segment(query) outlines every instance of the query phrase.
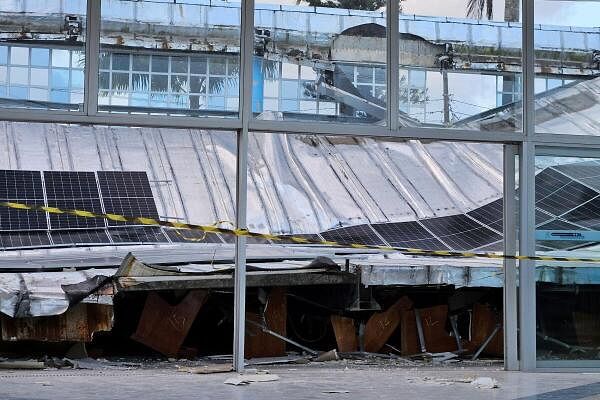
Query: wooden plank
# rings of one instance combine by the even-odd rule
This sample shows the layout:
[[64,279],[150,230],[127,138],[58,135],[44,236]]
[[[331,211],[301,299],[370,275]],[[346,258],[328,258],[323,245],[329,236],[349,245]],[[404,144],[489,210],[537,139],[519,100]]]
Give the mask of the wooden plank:
[[150,293],[147,298],[136,332],[132,335],[133,339],[167,356],[176,357],[199,311],[205,302],[208,296],[208,291],[197,290],[195,291],[190,291],[186,296],[179,304],[172,306],[165,301],[156,293]]
[[108,331],[112,330],[113,309],[111,305],[81,303],[68,309],[64,314],[53,316],[22,318],[12,318],[5,316],[0,316],[3,341],[11,341],[29,340],[51,342],[71,341],[76,342],[91,342],[94,333],[100,331]]
[[[246,331],[245,344],[245,358],[268,357],[275,357],[285,355],[286,343],[280,339],[261,331],[258,327],[248,324]],[[287,299],[285,287],[276,287],[270,290],[267,300],[265,314],[265,320],[267,328],[283,336],[287,336]],[[247,312],[246,317],[248,320],[263,325],[262,319],[258,313]]]
[[408,297],[404,296],[385,311],[372,314],[365,327],[364,342],[364,350],[368,352],[377,352],[381,350],[400,323],[401,315],[402,311],[410,309],[412,306],[412,302]]
[[408,356],[420,353],[420,349],[419,345],[417,329],[416,325],[415,314],[413,310],[406,310],[402,312],[401,321],[401,354],[404,356]]
[[446,329],[446,325],[448,318],[448,305],[439,305],[429,308],[419,309],[425,342],[425,344],[427,351],[432,353],[457,351],[457,344],[455,339],[449,335],[449,333]]
[[[474,352],[477,350],[494,330],[498,322],[502,322],[502,317],[495,312],[492,308],[487,305],[476,303],[473,307],[473,311],[471,327],[471,342],[469,346],[469,349]],[[500,330],[486,348],[481,354],[493,356],[503,356],[503,329]]]
[[354,320],[353,319],[336,315],[331,315],[331,321],[336,339],[337,349],[340,352],[351,352],[358,351],[358,342]]

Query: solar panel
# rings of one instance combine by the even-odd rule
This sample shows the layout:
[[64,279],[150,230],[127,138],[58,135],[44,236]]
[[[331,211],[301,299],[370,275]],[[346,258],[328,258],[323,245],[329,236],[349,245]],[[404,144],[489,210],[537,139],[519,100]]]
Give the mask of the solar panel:
[[538,227],[535,229],[542,230],[581,230],[581,228],[568,222],[564,220],[559,219],[555,219]]
[[567,177],[559,172],[554,170],[550,168],[546,168],[536,175],[535,180],[535,190],[536,202],[544,198],[558,190],[573,181]]
[[420,248],[432,250],[447,250],[448,248],[441,242],[437,239],[419,223],[414,220],[409,222],[377,224],[372,224],[372,226],[391,246],[400,247]]
[[483,226],[465,215],[452,215],[454,216],[443,217],[421,220],[424,226],[434,234],[442,241],[450,246],[454,250],[468,250],[480,247],[485,245],[502,239],[502,236]]
[[106,244],[110,243],[106,230],[95,230],[81,229],[83,230],[61,231],[54,231],[50,232],[50,235],[54,244],[58,245],[77,244]]
[[[0,170],[0,202],[17,202],[35,205],[44,205],[44,195],[41,175],[39,171],[34,171]],[[0,230],[22,230],[26,231],[37,230],[46,230],[48,227],[45,213],[36,211],[28,211],[16,210],[3,207],[0,210]]]
[[600,228],[600,198],[596,198],[576,208],[563,216],[563,219],[580,225],[588,228],[595,229]]
[[223,243],[219,235],[214,233],[207,233],[195,230],[176,229],[164,228],[164,232],[172,242],[179,243]]
[[499,199],[495,201],[482,206],[467,213],[467,214],[481,223],[486,225],[491,228],[499,232],[503,232],[503,199]]
[[[47,196],[48,205],[62,209],[75,209],[89,211],[100,214],[103,214],[94,172],[56,171],[44,171],[45,188]],[[49,214],[50,224],[50,229],[100,228],[105,226],[104,220],[100,218],[89,218],[81,217],[65,214],[53,214]]]
[[536,201],[536,206],[539,208],[557,216],[561,215],[578,206],[590,200],[598,195],[598,193],[591,189],[577,182],[571,182],[546,196]]
[[476,249],[476,251],[481,252],[499,252],[504,250],[504,242],[502,241],[497,241],[486,246]]
[[291,236],[293,236],[308,239],[306,240],[319,241],[325,240],[318,234],[293,234],[291,235],[283,235],[283,239],[281,240],[276,241],[273,243],[280,244],[297,244],[299,243],[292,240],[288,238]]
[[[124,172],[118,171],[99,171],[97,174],[106,213],[117,214],[134,217],[147,217],[157,219],[159,218],[157,209],[154,200],[146,172],[142,172],[128,171]],[[134,223],[113,221],[109,220],[107,225],[111,226],[134,225]]]
[[0,234],[0,248],[18,248],[37,247],[50,245],[50,241],[46,232],[5,232]]
[[536,225],[542,224],[552,219],[555,216],[550,215],[547,213],[537,208],[536,207],[535,216],[535,221]]
[[145,171],[98,171],[98,179],[103,197],[139,198],[153,197],[152,191]]
[[351,226],[322,232],[321,235],[325,240],[346,243],[357,243],[371,245],[383,245],[385,244],[369,225],[362,224],[362,225]]
[[600,164],[594,161],[588,161],[579,163],[554,166],[553,168],[581,182],[598,191],[600,191]]
[[142,226],[128,226],[130,227],[116,228],[109,228],[108,231],[114,243],[126,243],[130,242],[135,243],[157,243],[168,242],[167,238],[160,228],[161,227],[149,226],[146,227]]

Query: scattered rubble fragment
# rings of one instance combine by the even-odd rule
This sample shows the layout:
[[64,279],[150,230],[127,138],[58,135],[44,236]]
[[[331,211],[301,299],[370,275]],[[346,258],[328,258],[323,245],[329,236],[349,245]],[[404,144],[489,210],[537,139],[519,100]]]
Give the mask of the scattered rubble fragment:
[[275,381],[279,380],[279,376],[274,374],[269,374],[268,371],[260,371],[256,373],[251,373],[239,374],[224,381],[225,384],[233,385],[237,386],[242,385],[247,385],[251,383],[258,382],[268,382]]

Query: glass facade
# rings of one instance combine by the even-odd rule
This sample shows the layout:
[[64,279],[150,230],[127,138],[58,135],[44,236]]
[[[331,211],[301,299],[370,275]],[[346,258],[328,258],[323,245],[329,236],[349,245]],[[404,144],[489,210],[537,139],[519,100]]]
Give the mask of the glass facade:
[[239,106],[239,94],[240,4],[227,2],[205,3],[185,2],[184,3],[118,0],[103,0],[102,4],[101,51],[99,58],[99,88],[98,99],[99,111],[196,116],[237,117]]
[[385,3],[375,4],[369,10],[320,7],[315,7],[303,2],[291,5],[284,1],[260,0],[255,3],[254,13],[255,39],[253,57],[253,90],[252,111],[257,119],[289,119],[386,124],[386,26]]
[[[598,360],[597,348],[600,344],[598,333],[598,312],[600,305],[600,269],[593,263],[550,262],[538,261],[535,267],[537,316],[536,346],[538,363],[543,366],[576,366],[578,361],[592,362]],[[539,171],[536,177],[536,251],[541,255],[548,254],[549,247],[559,249],[565,257],[586,257],[597,253],[597,247],[600,240],[598,233],[598,208],[600,193],[597,182],[600,171],[600,163],[597,158],[537,156],[536,167]]]
[[[236,173],[235,140],[249,132],[247,200],[242,194],[238,206],[248,208],[248,228],[269,233],[318,235],[323,238],[346,234],[345,228],[363,226],[373,240],[388,243],[386,229],[374,225],[410,223],[424,234],[417,246],[459,251],[500,251],[504,245],[502,220],[487,217],[490,210],[507,218],[498,188],[504,179],[497,144],[512,146],[521,153],[519,199],[536,199],[520,213],[519,243],[521,255],[596,255],[596,190],[590,168],[599,162],[585,152],[600,148],[600,52],[599,3],[582,1],[495,1],[487,8],[470,7],[467,0],[433,1],[403,0],[399,11],[380,0],[343,8],[344,2],[256,0],[252,11],[242,2],[211,0],[153,1],[135,0],[52,0],[41,2],[16,0],[0,2],[0,112],[5,120],[54,122],[43,141],[34,133],[46,130],[35,124],[34,130],[6,125],[0,143],[16,150],[25,138],[36,145],[20,157],[2,157],[6,170],[16,166],[97,173],[112,166],[125,173],[144,151],[150,161],[141,167],[150,177],[155,165],[165,170],[149,182],[165,203],[180,196],[205,199],[218,196],[220,204],[204,219],[182,205],[158,210],[160,217],[206,222],[234,219],[236,179],[244,186],[245,164]],[[521,316],[534,309],[539,318],[523,319],[520,332],[534,342],[521,346],[522,369],[531,361],[595,360],[596,278],[593,267],[545,263],[539,263],[532,280],[527,281],[525,268],[520,275]],[[90,157],[84,150],[74,159],[48,156],[48,166],[39,161],[39,149],[93,148],[100,144],[108,155],[84,168],[70,166]],[[188,193],[156,188],[174,183],[164,176],[171,167],[195,188]],[[572,148],[573,159],[549,156],[527,158],[541,147]],[[451,145],[456,141],[480,142],[481,151],[470,151]],[[77,134],[87,126],[122,125],[117,135],[109,128]],[[573,240],[544,235],[554,232],[582,234],[585,240]],[[476,167],[471,179],[460,180],[465,163]],[[77,129],[61,134],[61,124],[76,124]],[[390,202],[399,191],[417,195]],[[317,185],[306,176],[329,177]],[[533,48],[521,47],[533,35]],[[572,164],[588,172],[574,173]],[[59,243],[45,233],[51,245]],[[272,182],[288,182],[281,188]]]
[[[3,17],[1,30],[3,42],[0,46],[0,107],[67,110],[78,111],[83,110],[84,96],[84,83],[86,24],[86,0],[69,1],[63,8],[61,0],[51,0],[23,11],[12,2],[1,2],[0,13]],[[28,18],[28,14],[41,14],[47,16],[43,23],[32,23]],[[27,26],[26,31],[21,28]]]

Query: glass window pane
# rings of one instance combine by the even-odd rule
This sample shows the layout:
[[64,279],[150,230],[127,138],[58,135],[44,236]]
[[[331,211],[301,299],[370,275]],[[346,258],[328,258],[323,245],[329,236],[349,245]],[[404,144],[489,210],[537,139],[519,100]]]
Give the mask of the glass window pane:
[[204,57],[191,57],[190,66],[190,73],[193,74],[206,74],[207,72],[207,59]]
[[111,89],[121,91],[128,91],[129,89],[129,76],[131,76],[127,73],[112,73]]
[[40,101],[48,101],[48,90],[45,89],[31,88],[29,92],[29,96],[31,100]]
[[51,75],[52,82],[51,83],[52,88],[68,88],[69,86],[69,71],[65,69],[53,69]]
[[11,67],[10,70],[10,80],[11,84],[15,84],[28,85],[29,83],[29,70],[28,68],[16,67]]
[[[131,71],[129,79],[132,84],[129,98],[119,98],[119,103],[127,106],[113,111],[119,112],[140,113],[136,108],[144,104],[142,112],[156,114],[147,108],[170,108],[159,112],[174,116],[204,116],[199,110],[218,109],[231,111],[223,114],[207,113],[212,116],[235,117],[239,111],[232,106],[238,102],[240,31],[240,2],[220,1],[155,1],[101,0],[101,52],[113,52],[112,71]],[[145,96],[135,97],[136,93],[144,93],[149,90],[166,96],[151,96],[146,105]],[[189,93],[218,95],[210,102],[201,96],[190,97]],[[102,106],[100,112],[112,112],[111,107]],[[120,54],[129,59],[119,60]]]
[[149,71],[150,65],[150,56],[146,55],[140,55],[134,54],[133,57],[133,65],[132,69],[135,71]]
[[159,56],[153,55],[152,58],[152,72],[165,72],[163,73],[169,72],[169,58],[166,56]]
[[222,58],[213,57],[209,57],[209,74],[212,75],[225,75],[226,73],[226,60]]
[[163,92],[167,92],[168,90],[168,76],[166,75],[157,75],[153,74],[151,77],[151,89],[152,91]]
[[[600,269],[596,263],[549,262],[539,261],[535,265],[536,277],[535,288],[537,308],[536,315],[537,326],[536,355],[539,367],[577,367],[594,366],[583,362],[598,361],[597,349],[600,345],[600,337],[598,333],[598,318],[600,307]],[[560,157],[547,155],[535,157],[536,175],[535,181],[536,195],[536,256],[550,256],[557,253],[566,258],[598,257],[599,244],[598,233],[600,227],[598,213],[600,205],[598,179],[600,175],[600,159],[579,157]]]
[[[402,2],[402,12],[399,17],[400,89],[400,126],[417,126],[424,124],[433,124],[443,128],[504,132],[517,132],[522,130],[522,104],[514,102],[520,98],[521,87],[522,53],[521,2],[512,0],[476,1],[451,1],[438,0],[430,1],[407,0]],[[501,83],[510,80],[509,87]]]
[[8,58],[8,47],[6,46],[0,46],[0,64],[7,64]]
[[10,53],[10,63],[13,65],[29,65],[29,51],[30,51],[29,47],[20,47],[12,46]]
[[[256,27],[253,69],[253,113],[256,118],[272,118],[266,111],[281,111],[283,120],[294,119],[373,124],[385,124],[387,119],[385,89],[378,90],[379,98],[374,97],[374,83],[386,86],[386,1],[318,1],[257,0],[255,4],[254,21]],[[265,96],[273,96],[274,86],[265,82],[280,80],[279,100],[305,99],[312,101],[300,104],[296,101],[266,102]],[[335,103],[336,107],[328,107],[328,112],[322,113],[317,105],[321,103]],[[282,106],[279,110],[266,108],[277,104]],[[280,70],[270,67],[279,64]],[[359,84],[372,86],[358,88]],[[301,117],[296,112],[304,113]]]
[[[132,90],[135,92],[145,92],[149,91],[150,87],[150,74],[138,74],[134,73],[132,76]],[[143,99],[148,97],[146,95],[142,95]]]
[[171,91],[177,93],[185,93],[189,92],[188,78],[187,75],[172,75],[171,78]]
[[171,72],[176,73],[187,73],[188,71],[188,58],[186,57],[171,57]]
[[52,52],[52,66],[57,67],[63,67],[68,68],[70,65],[70,52],[67,50],[57,49],[53,49]]
[[71,75],[71,86],[75,89],[83,89],[84,85],[84,72],[80,70],[72,70]]
[[200,76],[193,76],[191,77],[190,86],[190,92],[195,93],[206,93],[206,77]]
[[36,66],[42,66],[46,67],[49,66],[49,62],[50,54],[49,49],[37,48],[32,48],[31,51],[31,65]]
[[130,62],[130,56],[129,54],[121,53],[115,53],[113,54],[112,55],[112,69],[115,70],[125,70],[125,71],[129,70]]
[[49,73],[48,69],[41,69],[33,68],[35,69],[31,69],[31,85],[34,86],[48,86],[48,77]]
[[[534,0],[535,14],[535,28],[534,33],[536,70],[540,71],[539,78],[546,80],[546,88],[535,98],[536,124],[536,132],[541,133],[584,135],[600,135],[600,99],[599,94],[600,80],[597,61],[592,61],[594,72],[590,68],[590,61],[597,58],[600,47],[600,35],[598,19],[600,15],[600,2],[578,0],[568,1]],[[563,86],[564,79],[577,81],[570,85]]]
[[[14,100],[35,100],[33,101],[8,101],[1,103],[0,107],[59,109],[63,111],[81,111],[80,95],[82,91],[83,73],[85,66],[85,54],[86,0],[46,0],[44,1],[0,1],[0,17],[5,23],[0,28],[2,43],[0,47],[0,65],[9,65],[8,69],[0,70],[0,82],[10,85],[3,95]],[[67,95],[51,95],[49,88],[60,89]],[[71,103],[71,90],[78,95],[74,98],[78,103]],[[62,105],[53,104],[58,97]]]

